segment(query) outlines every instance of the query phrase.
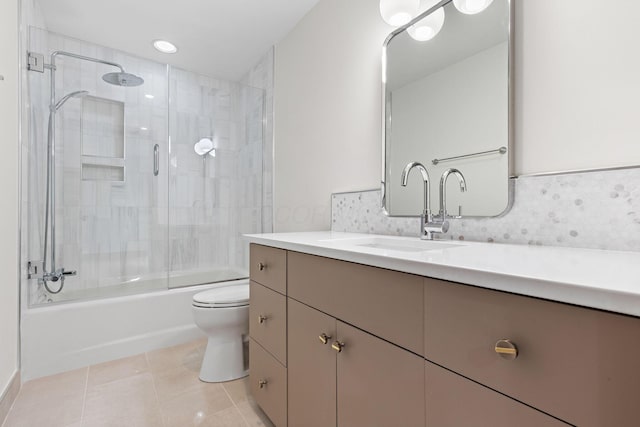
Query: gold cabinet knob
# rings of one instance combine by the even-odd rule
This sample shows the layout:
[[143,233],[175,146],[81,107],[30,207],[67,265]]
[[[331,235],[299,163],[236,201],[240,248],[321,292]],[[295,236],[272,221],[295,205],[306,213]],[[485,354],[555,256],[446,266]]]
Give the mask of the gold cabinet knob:
[[345,345],[346,344],[338,341],[335,341],[332,345],[331,347],[337,352],[339,353],[342,352],[343,349]]
[[258,383],[260,389],[261,389],[265,388],[268,383],[267,380],[259,380]]
[[494,347],[495,352],[501,357],[507,360],[515,360],[518,356],[518,348],[514,343],[507,339],[502,339],[497,341]]
[[258,269],[261,271],[265,270],[267,266],[266,265],[266,264],[261,262],[259,263],[258,264]]
[[268,316],[264,315],[259,315],[258,318],[258,322],[261,324],[265,323],[265,322],[268,318]]
[[321,344],[327,344],[328,342],[331,338],[332,337],[324,333],[323,333],[319,336],[319,340],[323,343]]

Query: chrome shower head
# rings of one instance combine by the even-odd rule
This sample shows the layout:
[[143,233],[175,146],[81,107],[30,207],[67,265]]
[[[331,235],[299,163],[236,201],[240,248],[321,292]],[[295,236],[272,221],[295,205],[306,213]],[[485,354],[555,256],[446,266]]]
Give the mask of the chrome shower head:
[[144,81],[141,77],[122,71],[120,72],[114,72],[103,75],[102,79],[106,82],[117,86],[132,87],[143,85]]
[[77,91],[70,93],[66,95],[57,102],[54,107],[56,111],[60,109],[66,102],[68,100],[71,98],[75,98],[87,96],[90,92],[82,90],[84,91]]

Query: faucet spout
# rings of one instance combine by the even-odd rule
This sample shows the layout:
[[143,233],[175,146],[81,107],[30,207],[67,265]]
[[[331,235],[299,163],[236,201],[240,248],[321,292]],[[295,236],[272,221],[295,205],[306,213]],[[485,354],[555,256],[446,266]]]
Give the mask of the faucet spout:
[[439,215],[444,222],[448,216],[447,212],[446,191],[446,187],[447,181],[450,175],[454,175],[458,179],[461,192],[467,192],[467,187],[466,180],[463,174],[457,169],[453,168],[449,168],[444,171],[441,177],[440,184],[440,202]]
[[423,164],[416,162],[411,162],[407,164],[402,172],[401,179],[401,185],[406,188],[410,172],[415,168],[421,173],[424,184],[424,205],[423,214],[427,219],[428,223],[431,221],[430,198],[430,179],[427,171]]

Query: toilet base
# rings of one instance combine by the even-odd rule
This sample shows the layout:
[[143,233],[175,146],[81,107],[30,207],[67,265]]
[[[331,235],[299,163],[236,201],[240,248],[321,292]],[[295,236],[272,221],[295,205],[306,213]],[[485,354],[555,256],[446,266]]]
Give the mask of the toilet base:
[[244,338],[241,334],[233,337],[209,337],[199,376],[200,380],[206,382],[224,382],[242,378],[248,375],[248,371],[245,367],[244,359]]

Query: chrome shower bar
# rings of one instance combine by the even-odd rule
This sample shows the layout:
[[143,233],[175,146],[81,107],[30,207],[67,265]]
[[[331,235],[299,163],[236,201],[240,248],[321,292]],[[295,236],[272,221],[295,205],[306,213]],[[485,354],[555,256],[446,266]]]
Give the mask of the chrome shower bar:
[[[79,90],[68,94],[58,101],[56,95],[56,57],[61,56],[112,66],[119,69],[119,73],[107,73],[101,78],[107,83],[119,86],[138,86],[144,83],[143,78],[125,72],[124,68],[119,64],[114,62],[63,51],[53,51],[50,56],[50,64],[45,64],[43,55],[28,51],[28,70],[42,72],[47,68],[50,72],[50,87],[49,118],[47,136],[47,171],[44,236],[43,245],[42,276],[40,280],[49,293],[56,294],[64,288],[64,281],[67,276],[73,276],[78,273],[74,270],[67,270],[63,267],[57,267],[56,256],[56,171],[55,164],[56,142],[56,113],[65,103],[69,99],[88,95],[87,91]],[[49,282],[60,282],[56,291],[49,287]]]
[[433,159],[432,162],[433,165],[438,165],[439,163],[449,161],[473,157],[485,155],[497,153],[501,154],[505,154],[507,152],[507,148],[503,146],[497,149],[479,152],[446,158],[438,159]]

